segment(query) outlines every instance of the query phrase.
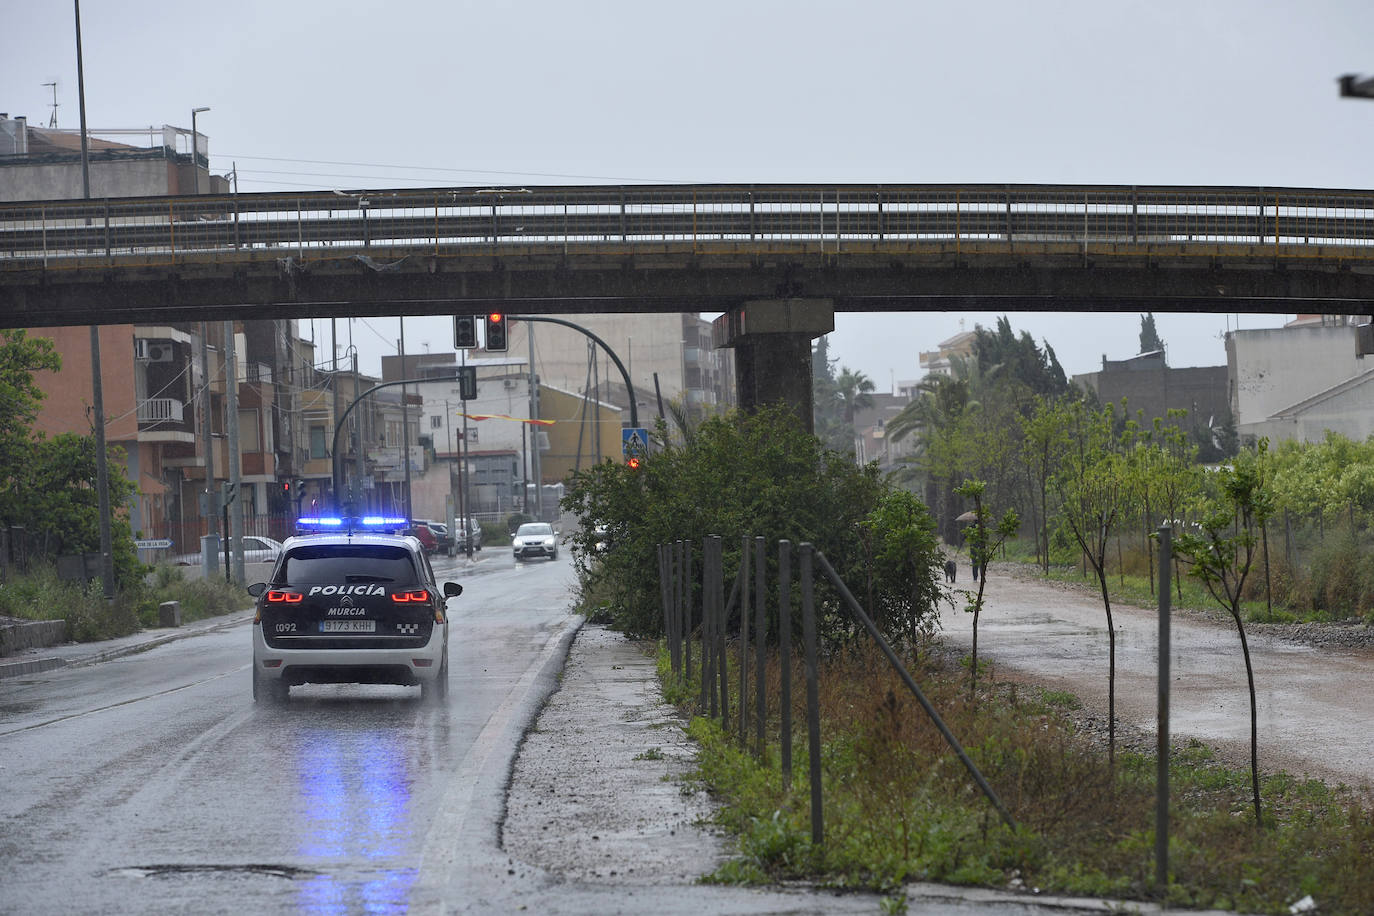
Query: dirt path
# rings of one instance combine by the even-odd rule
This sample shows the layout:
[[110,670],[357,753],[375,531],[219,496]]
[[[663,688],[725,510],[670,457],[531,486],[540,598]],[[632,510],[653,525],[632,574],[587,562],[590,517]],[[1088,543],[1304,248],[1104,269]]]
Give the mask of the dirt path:
[[[1314,647],[1247,628],[1257,690],[1260,768],[1374,788],[1374,706],[1367,693],[1374,680],[1374,651]],[[1015,576],[994,566],[990,572],[979,627],[979,658],[992,664],[999,679],[1028,681],[1073,692],[1105,721],[1108,684],[1108,638],[1101,598],[1088,590]],[[1249,706],[1244,662],[1236,627],[1186,611],[1173,614],[1171,730],[1175,743],[1193,736],[1215,747],[1228,761],[1249,763]],[[1118,726],[1154,732],[1156,712],[1157,647],[1157,609],[1112,605],[1117,635],[1117,716]],[[972,615],[963,612],[961,598],[959,611],[943,610],[944,633],[951,644],[967,648],[971,643]],[[974,587],[967,564],[959,568],[959,589]]]

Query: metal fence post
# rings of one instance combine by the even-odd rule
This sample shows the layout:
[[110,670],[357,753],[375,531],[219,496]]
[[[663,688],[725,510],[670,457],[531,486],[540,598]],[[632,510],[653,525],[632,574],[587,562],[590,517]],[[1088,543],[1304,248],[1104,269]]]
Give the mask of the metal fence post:
[[660,598],[663,615],[664,638],[671,651],[671,617],[668,596],[668,572],[665,545],[659,543],[657,547],[657,555],[660,583]]
[[714,673],[713,658],[714,632],[714,582],[709,545],[710,541],[709,537],[702,537],[702,597],[701,676],[699,706],[702,711],[709,711],[709,716],[713,718],[717,715],[717,705],[712,683]]
[[1171,607],[1170,568],[1172,564],[1171,526],[1165,525],[1158,528],[1160,561],[1159,574],[1157,716],[1156,865],[1156,879],[1157,891],[1161,900],[1167,900],[1168,879],[1169,799],[1170,725]]
[[754,539],[755,557],[755,624],[754,628],[755,646],[755,754],[761,758],[764,752],[766,711],[765,649],[766,629],[766,539],[760,535]]
[[728,701],[728,666],[726,662],[725,634],[727,610],[724,599],[723,564],[723,545],[721,536],[712,536],[713,565],[715,570],[715,601],[717,613],[716,624],[716,659],[715,666],[719,679],[719,693],[722,731],[728,733],[729,706]]
[[689,682],[692,675],[693,594],[692,585],[692,560],[691,541],[685,539],[681,542],[682,564],[681,568],[682,598],[681,628],[683,637],[684,669],[684,677]]
[[750,537],[744,534],[741,540],[741,553],[738,583],[740,596],[739,659],[739,738],[741,746],[747,746],[749,727],[748,679],[749,673],[749,623],[750,601],[749,593],[750,573]]
[[778,626],[780,679],[780,753],[782,777],[784,790],[790,790],[792,781],[791,642],[790,602],[791,572],[791,543],[783,539],[779,544],[779,622]]
[[669,637],[671,668],[675,678],[680,678],[682,673],[681,635],[680,594],[679,582],[681,574],[678,542],[673,542],[665,546],[668,568],[670,572],[668,597],[670,618]]
[[811,807],[812,843],[818,847],[824,842],[821,775],[821,741],[820,734],[813,582],[813,545],[804,542],[801,546],[801,571],[802,615],[806,686],[809,770]]

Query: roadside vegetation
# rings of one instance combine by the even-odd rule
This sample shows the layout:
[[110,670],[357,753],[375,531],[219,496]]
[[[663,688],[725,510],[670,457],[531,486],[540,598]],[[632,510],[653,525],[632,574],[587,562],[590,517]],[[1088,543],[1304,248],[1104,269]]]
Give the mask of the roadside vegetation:
[[[700,749],[696,776],[722,803],[717,822],[738,836],[738,855],[707,880],[751,884],[798,880],[899,894],[905,881],[932,881],[1022,891],[1154,900],[1154,758],[1135,750],[1118,750],[1114,768],[1102,745],[1074,725],[1075,698],[1067,693],[983,682],[973,698],[961,660],[934,651],[920,654],[908,667],[1019,824],[1013,832],[979,794],[920,708],[874,650],[858,649],[829,656],[820,673],[825,844],[812,845],[804,731],[794,743],[793,785],[784,784],[776,742],[759,758],[692,706],[693,684],[675,690]],[[1367,797],[1315,781],[1268,773],[1262,780],[1266,803],[1263,830],[1249,818],[1249,773],[1219,765],[1204,745],[1175,747],[1171,767],[1171,872],[1167,899],[1171,906],[1279,913],[1310,893],[1324,914],[1374,913],[1374,889],[1363,876],[1374,847],[1374,808]],[[770,729],[776,735],[778,713],[777,665],[769,668]],[[659,668],[670,683],[666,653]],[[792,721],[805,721],[799,706]]]
[[113,602],[106,602],[99,580],[83,583],[60,580],[52,565],[40,564],[25,573],[12,575],[0,588],[0,615],[32,620],[64,619],[67,623],[68,639],[77,642],[97,641],[131,634],[143,628],[157,626],[159,603],[176,600],[181,603],[181,619],[185,623],[248,609],[252,604],[243,588],[224,582],[222,578],[185,579],[179,567],[157,566],[146,580],[120,590]]
[[[740,855],[712,880],[756,882],[797,878],[888,890],[915,879],[1140,899],[1155,897],[1153,814],[1154,760],[1135,743],[1119,743],[1110,713],[1102,737],[1079,727],[1076,697],[1001,684],[974,658],[951,655],[939,644],[937,607],[954,599],[939,572],[951,552],[979,560],[1022,559],[1044,576],[1090,582],[1110,626],[1113,601],[1154,604],[1160,576],[1156,530],[1167,521],[1176,535],[1172,568],[1164,572],[1178,604],[1226,614],[1242,639],[1235,661],[1250,673],[1252,754],[1248,770],[1223,768],[1202,745],[1174,749],[1169,903],[1279,913],[1310,893],[1324,913],[1374,913],[1374,894],[1360,878],[1374,845],[1374,808],[1363,794],[1265,771],[1259,758],[1254,676],[1244,649],[1246,625],[1258,621],[1374,620],[1374,447],[1333,436],[1319,444],[1240,443],[1229,417],[1201,420],[1179,410],[1148,422],[1124,403],[1101,405],[1068,384],[1051,348],[1014,334],[1004,318],[993,332],[977,328],[972,357],[953,360],[952,375],[928,377],[911,404],[886,424],[888,440],[912,439],[907,465],[885,478],[851,461],[847,421],[872,400],[863,375],[831,366],[822,342],[813,354],[818,436],[806,435],[786,408],[658,426],[654,453],[637,471],[609,462],[578,475],[563,505],[582,521],[573,538],[584,611],[636,637],[660,638],[664,628],[655,552],[660,544],[686,540],[700,564],[702,538],[722,537],[727,584],[739,567],[741,538],[763,536],[769,544],[767,633],[777,646],[777,540],[813,543],[828,559],[922,685],[1018,824],[1001,821],[827,585],[817,587],[826,842],[812,846],[804,740],[794,740],[793,784],[783,783],[776,732],[781,720],[776,653],[768,669],[770,744],[758,754],[692,705],[700,686],[665,673],[665,695],[681,705],[701,746],[699,777],[724,801],[720,822],[740,835]],[[987,584],[982,578],[964,610],[977,616]],[[1154,324],[1142,315],[1142,350]]]

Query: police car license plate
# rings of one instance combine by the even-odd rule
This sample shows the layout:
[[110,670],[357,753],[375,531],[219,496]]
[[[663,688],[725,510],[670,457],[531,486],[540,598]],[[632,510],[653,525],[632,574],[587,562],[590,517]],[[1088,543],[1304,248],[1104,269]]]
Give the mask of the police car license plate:
[[349,619],[347,620],[325,620],[320,623],[321,632],[330,632],[334,633],[345,632],[376,632],[376,621],[368,620]]

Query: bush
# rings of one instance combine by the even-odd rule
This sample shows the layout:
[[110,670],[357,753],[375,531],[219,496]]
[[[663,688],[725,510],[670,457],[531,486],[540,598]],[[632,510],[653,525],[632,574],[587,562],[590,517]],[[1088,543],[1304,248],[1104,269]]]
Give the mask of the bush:
[[[656,437],[661,447],[636,471],[615,462],[605,462],[576,475],[562,506],[581,520],[570,538],[575,554],[590,558],[581,587],[584,595],[595,594],[617,628],[634,637],[657,637],[662,630],[657,564],[657,545],[686,540],[694,545],[695,568],[699,573],[702,539],[712,535],[721,536],[727,583],[739,567],[742,537],[764,537],[768,545],[769,633],[776,633],[777,540],[814,544],[848,582],[867,582],[871,559],[886,548],[886,537],[906,538],[917,553],[909,564],[894,557],[863,599],[891,609],[929,601],[936,563],[928,513],[911,498],[901,508],[901,529],[876,531],[864,526],[891,490],[879,480],[876,466],[857,467],[850,456],[824,450],[819,440],[805,431],[787,405],[776,405],[753,414],[733,413],[703,421],[684,445],[664,444],[667,429],[660,423]],[[853,632],[853,621],[830,599],[818,608],[822,638],[845,639]],[[612,549],[597,552],[598,524],[605,525]]]
[[59,580],[54,566],[38,566],[23,575],[13,577],[0,588],[0,615],[36,620],[64,619],[67,623],[68,637],[77,642],[97,641],[132,634],[142,628],[157,625],[159,603],[175,600],[181,602],[183,623],[248,609],[253,602],[243,589],[217,578],[185,580],[180,569],[173,567],[158,567],[150,584],[137,583],[118,592],[114,601],[106,602],[99,579],[82,584]]

